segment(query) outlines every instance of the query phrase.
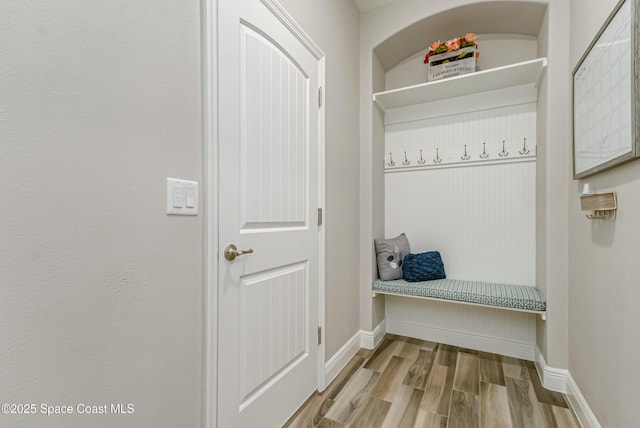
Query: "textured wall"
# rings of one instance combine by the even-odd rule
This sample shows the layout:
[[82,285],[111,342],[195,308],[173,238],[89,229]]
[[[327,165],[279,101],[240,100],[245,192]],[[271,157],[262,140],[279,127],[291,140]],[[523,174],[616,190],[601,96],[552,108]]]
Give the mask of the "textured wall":
[[202,217],[169,217],[165,215],[165,176],[201,180],[200,38],[199,1],[121,1],[69,0],[53,2],[4,1],[0,16],[0,169],[2,206],[0,220],[0,402],[58,405],[133,403],[134,415],[0,416],[1,426],[42,427],[154,427],[200,426],[202,402]]
[[[578,181],[569,180],[569,286],[569,370],[602,427],[618,428],[636,426],[640,417],[640,411],[635,398],[638,377],[635,369],[640,346],[637,328],[640,323],[640,312],[634,305],[640,298],[637,271],[640,205],[640,161],[635,161]],[[571,5],[571,70],[576,65],[589,44],[616,4],[618,0],[572,0]],[[614,221],[589,221],[580,209],[579,195],[585,182],[590,183],[592,192],[616,191],[619,209]]]

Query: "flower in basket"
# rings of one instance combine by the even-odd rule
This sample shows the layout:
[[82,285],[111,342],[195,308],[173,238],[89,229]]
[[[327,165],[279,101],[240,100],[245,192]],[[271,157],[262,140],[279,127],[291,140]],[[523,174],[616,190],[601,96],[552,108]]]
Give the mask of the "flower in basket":
[[[467,47],[473,46],[477,47],[475,42],[479,36],[473,33],[467,33],[464,37],[451,39],[445,42],[438,41],[431,44],[425,57],[424,62],[427,65],[431,56],[447,52],[455,51]],[[462,52],[460,57],[455,59],[462,59],[472,54],[464,52]],[[475,56],[479,56],[477,52]]]

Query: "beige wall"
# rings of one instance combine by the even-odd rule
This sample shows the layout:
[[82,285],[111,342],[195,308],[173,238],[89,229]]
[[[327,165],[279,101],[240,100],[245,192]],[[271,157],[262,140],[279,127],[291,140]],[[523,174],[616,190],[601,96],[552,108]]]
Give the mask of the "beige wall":
[[[541,232],[547,229],[547,203],[546,198],[548,181],[546,176],[547,164],[547,112],[549,103],[548,82],[545,74],[538,89],[537,120],[537,145],[536,152],[537,156],[536,163],[536,278],[537,286],[546,297],[548,293],[546,276],[547,268],[547,256],[548,234]],[[547,9],[538,38],[538,57],[548,56],[549,24],[549,12]],[[546,336],[547,322],[537,318],[536,332],[537,336],[536,342],[543,355],[547,355]],[[546,309],[550,307],[549,302]]]
[[[382,168],[374,168],[372,187],[372,208],[366,215],[374,213],[372,225],[374,237],[384,237],[385,213],[385,183]],[[371,166],[384,165],[385,155],[384,151],[385,143],[384,113],[373,103],[370,105],[373,123],[373,130],[371,147],[373,148]],[[362,314],[366,314],[367,331],[373,329],[385,319],[385,297],[381,295],[373,299],[371,308],[361,308]],[[372,58],[373,92],[379,92],[385,90],[385,72],[375,53]],[[371,277],[377,277],[377,264],[375,260],[375,252],[370,251],[370,247],[363,250],[364,256],[368,256],[371,261]],[[369,285],[366,289],[366,303],[371,300],[371,290]]]
[[551,0],[539,36],[539,54],[548,57],[548,67],[542,83],[538,105],[538,132],[536,200],[537,222],[536,281],[547,300],[547,321],[537,320],[537,344],[549,366],[566,369],[568,365],[568,316],[567,312],[568,298],[568,225],[567,202],[568,189],[567,182],[570,176],[571,100],[571,85],[569,69],[569,49],[567,44],[554,42],[558,40],[568,40],[569,3],[564,0]]
[[[203,314],[202,243],[204,217],[165,216],[165,176],[202,181],[200,1],[122,3],[68,0],[54,4],[15,2],[4,9],[0,38],[3,78],[0,82],[1,191],[8,208],[0,213],[1,342],[0,365],[1,401],[72,404],[134,403],[135,413],[115,420],[110,417],[14,418],[25,426],[150,426],[199,426],[202,419],[203,363]],[[359,328],[359,255],[358,64],[359,13],[351,1],[286,1],[282,2],[327,54],[326,69],[326,272],[326,354],[329,359]]]
[[1,426],[42,427],[81,427],[200,426],[202,419],[203,327],[202,237],[203,217],[169,217],[165,215],[165,176],[201,181],[200,7],[199,0],[118,2],[89,0],[70,0],[54,2],[4,2],[0,30],[0,167],[2,208],[0,219],[0,402],[60,405],[134,403],[134,415],[106,416],[1,416]]
[[[570,373],[602,426],[616,428],[637,426],[640,419],[640,407],[636,404],[637,380],[637,357],[640,353],[640,340],[636,329],[640,324],[640,312],[634,304],[640,300],[637,270],[640,236],[638,221],[640,217],[640,161],[635,161],[581,180],[569,181],[569,331]],[[571,39],[570,50],[571,70],[575,67],[589,44],[616,4],[618,0],[571,0]],[[579,196],[584,182],[590,183],[592,192],[616,191],[618,198],[619,209],[615,219],[608,221],[589,221],[579,207]]]
[[359,13],[353,2],[342,0],[280,0],[283,6],[326,54],[326,86],[325,90],[326,112],[326,212],[325,220],[326,242],[326,342],[325,355],[328,360],[359,330],[359,274],[357,264],[359,249],[359,216],[358,193],[359,189],[358,136],[358,96],[359,60],[358,49],[359,27]]

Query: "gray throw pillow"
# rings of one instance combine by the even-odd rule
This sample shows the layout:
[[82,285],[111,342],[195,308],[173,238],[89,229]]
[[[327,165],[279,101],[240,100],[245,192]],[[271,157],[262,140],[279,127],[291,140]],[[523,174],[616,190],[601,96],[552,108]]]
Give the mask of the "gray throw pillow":
[[374,240],[376,252],[378,270],[379,276],[381,280],[393,280],[402,278],[402,261],[404,256],[410,253],[410,246],[404,232],[397,237],[390,239],[378,239]]

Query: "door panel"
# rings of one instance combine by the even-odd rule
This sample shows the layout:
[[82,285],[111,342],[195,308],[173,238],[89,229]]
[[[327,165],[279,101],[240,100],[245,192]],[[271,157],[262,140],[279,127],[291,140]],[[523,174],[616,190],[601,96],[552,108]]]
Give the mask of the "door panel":
[[241,375],[243,379],[245,397],[241,407],[252,400],[262,392],[267,384],[278,380],[309,356],[307,332],[305,328],[307,315],[306,304],[308,291],[307,267],[305,262],[246,276],[241,279],[241,294],[240,337],[243,343],[241,354]]
[[[319,85],[320,62],[290,29],[261,0],[218,0],[219,122],[219,252],[218,411],[218,427],[273,427],[282,425],[317,387],[318,353],[316,330],[318,324],[319,230],[311,216],[318,208],[319,190],[318,171],[319,112],[315,94]],[[223,256],[225,246],[232,243],[242,250],[253,249],[230,262]]]
[[245,227],[250,228],[294,226],[303,226],[307,217],[307,156],[309,145],[307,130],[308,117],[304,114],[309,98],[309,79],[285,52],[271,40],[242,23],[241,28],[241,61],[244,66],[241,72],[241,110],[243,114],[241,128],[245,131],[241,138],[241,158],[247,160],[243,165],[242,212]]

